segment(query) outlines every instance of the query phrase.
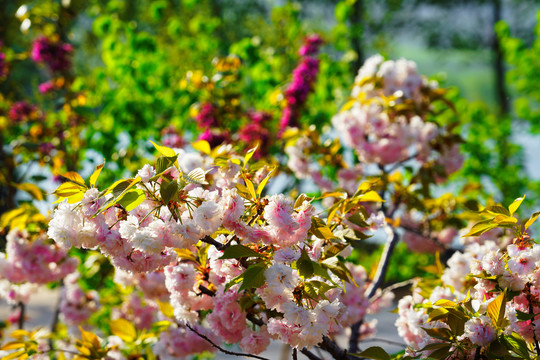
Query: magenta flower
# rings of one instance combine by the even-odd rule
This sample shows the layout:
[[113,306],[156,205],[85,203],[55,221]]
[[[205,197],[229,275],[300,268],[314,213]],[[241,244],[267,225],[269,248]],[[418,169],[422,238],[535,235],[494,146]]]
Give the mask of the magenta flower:
[[36,39],[33,44],[31,55],[32,60],[37,63],[44,63],[53,71],[57,71],[61,72],[69,69],[71,65],[71,60],[70,58],[73,48],[69,43],[53,42],[46,37],[43,36]]
[[304,40],[304,44],[299,51],[299,55],[302,56],[302,60],[294,70],[292,74],[292,80],[289,86],[285,92],[285,97],[287,104],[283,111],[280,122],[279,137],[287,127],[298,127],[301,111],[314,84],[319,70],[319,60],[314,57],[318,52],[319,48],[322,44],[322,38],[318,35],[310,35]]
[[15,122],[22,122],[27,121],[34,117],[37,113],[37,107],[28,103],[25,101],[21,101],[13,104],[9,111],[9,118]]
[[197,124],[200,128],[207,129],[215,127],[218,127],[219,123],[217,116],[217,108],[213,104],[209,103],[205,103],[201,106],[200,110],[195,119]]

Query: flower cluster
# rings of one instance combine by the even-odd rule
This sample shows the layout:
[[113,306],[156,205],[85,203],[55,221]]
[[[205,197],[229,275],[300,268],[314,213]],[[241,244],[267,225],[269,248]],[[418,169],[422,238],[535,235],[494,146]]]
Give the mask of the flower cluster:
[[54,41],[44,36],[42,36],[34,40],[33,46],[31,52],[31,57],[34,62],[46,64],[51,71],[56,72],[62,72],[68,70],[71,66],[71,59],[70,59],[73,49],[72,45],[58,41]]
[[41,113],[35,105],[30,104],[25,101],[19,101],[21,102],[16,102],[11,105],[9,112],[9,118],[15,122],[20,123],[39,119],[42,117]]
[[314,85],[319,69],[319,60],[315,57],[319,49],[323,42],[319,35],[314,34],[309,36],[304,40],[304,44],[299,50],[299,54],[302,58],[299,64],[293,71],[292,76],[292,80],[285,92],[285,97],[286,105],[283,110],[280,122],[280,133],[283,133],[286,127],[298,127],[301,111]]
[[[434,122],[426,121],[426,116],[430,110],[434,92],[437,88],[435,83],[428,83],[426,79],[417,73],[416,66],[413,62],[402,59],[395,61],[384,61],[382,56],[378,55],[368,59],[359,71],[351,94],[352,98],[346,109],[332,119],[332,123],[342,136],[344,143],[355,150],[362,162],[382,164],[382,165],[400,162],[413,157],[423,164],[430,160],[434,141],[444,133]],[[447,168],[447,174],[457,170],[463,161],[454,143],[441,152],[444,156],[440,160]]]
[[[435,349],[447,345],[449,353],[464,358],[478,351],[489,356],[493,350],[492,343],[512,337],[532,345],[540,335],[540,292],[537,288],[540,271],[540,245],[528,241],[522,238],[516,243],[502,249],[493,242],[487,241],[482,244],[473,244],[467,247],[464,252],[457,252],[449,259],[448,264],[441,277],[441,285],[433,289],[428,299],[421,295],[419,287],[413,294],[400,300],[399,305],[399,318],[396,322],[399,333],[410,347],[409,352],[429,356]],[[435,332],[430,332],[430,328],[442,328],[447,329],[444,336],[435,336]],[[458,316],[463,325],[461,329],[452,322],[451,316]],[[440,344],[435,347],[429,344]]]
[[[281,194],[256,199],[242,191],[248,184],[240,167],[231,163],[223,164],[219,170],[209,167],[206,171],[193,166],[206,166],[207,157],[180,151],[183,158],[160,157],[155,167],[146,164],[135,179],[125,180],[102,192],[95,188],[79,188],[81,202],[62,201],[50,221],[48,235],[64,248],[76,247],[98,249],[109,258],[117,270],[117,282],[136,288],[149,296],[149,301],[168,301],[174,310],[166,316],[173,316],[179,326],[169,331],[185,333],[188,326],[208,324],[207,332],[218,342],[238,343],[245,352],[258,353],[268,347],[270,335],[298,349],[318,345],[325,336],[333,336],[342,332],[344,327],[361,320],[366,313],[377,312],[392,299],[386,296],[371,304],[365,298],[369,282],[362,267],[347,268],[336,255],[346,256],[351,251],[346,242],[311,231],[315,207],[306,199],[296,202]],[[134,295],[114,314],[131,320],[140,328],[147,328],[154,318],[141,308],[140,297]],[[171,355],[179,351],[165,334],[155,347]],[[124,201],[118,194],[130,192],[140,198],[136,205]],[[374,334],[374,323],[366,323],[362,328],[362,335]],[[62,189],[72,186],[68,183],[60,186],[56,194],[63,194]],[[78,303],[85,299],[82,295],[66,304]],[[348,281],[344,289],[336,285],[343,280]],[[78,317],[67,308],[70,318]],[[262,181],[250,175],[259,186]]]
[[0,253],[0,273],[2,277],[13,283],[22,283],[26,282],[38,284],[45,284],[52,282],[61,280],[76,269],[78,262],[76,258],[69,257],[64,250],[60,248],[55,244],[48,244],[46,240],[42,235],[32,241],[26,230],[22,230],[15,228],[10,231],[7,236],[6,253]]

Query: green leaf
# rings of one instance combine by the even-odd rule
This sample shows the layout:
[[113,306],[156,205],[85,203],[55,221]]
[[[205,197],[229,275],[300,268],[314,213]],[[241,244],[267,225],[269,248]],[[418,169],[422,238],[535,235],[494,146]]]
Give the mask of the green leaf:
[[532,214],[531,216],[527,221],[524,226],[524,228],[525,230],[529,228],[536,220],[540,215],[540,211]]
[[441,348],[435,351],[430,354],[429,358],[432,359],[440,360],[448,358],[452,353],[450,353],[451,345],[447,344],[447,346]]
[[160,174],[164,172],[170,168],[176,161],[177,159],[177,155],[173,155],[175,156],[165,157],[167,156],[161,156],[157,159],[156,164],[156,175]]
[[511,216],[510,212],[504,207],[500,205],[493,205],[495,206],[490,206],[481,211],[481,213],[489,213],[495,215],[500,215]]
[[381,360],[390,360],[391,358],[389,354],[382,348],[378,346],[372,346],[374,347],[370,347],[358,354],[353,354],[356,356],[370,359]]
[[322,261],[321,265],[327,268],[331,271],[343,281],[351,282],[356,285],[352,274],[348,268],[336,257],[331,257]]
[[521,204],[524,200],[525,198],[525,194],[524,196],[516,199],[509,207],[510,215],[513,215],[515,211],[519,208]]
[[296,262],[296,266],[298,270],[300,276],[304,277],[305,278],[309,278],[313,276],[314,272],[314,270],[313,263],[309,256],[305,250],[306,249],[302,249],[301,255],[300,257]]
[[501,292],[497,298],[490,302],[487,308],[487,314],[491,319],[493,323],[496,327],[501,327],[502,323],[503,324],[506,305],[506,300],[505,298],[506,294],[506,290]]
[[524,359],[531,359],[528,349],[527,344],[523,338],[518,334],[518,333],[514,332],[509,335],[505,335],[500,338],[500,340],[504,341],[508,346],[514,352],[519,356]]
[[463,237],[474,236],[478,236],[498,226],[497,224],[492,223],[493,219],[487,219],[489,220],[484,220],[479,222],[475,224],[467,234],[462,236]]
[[449,329],[445,328],[422,328],[428,335],[434,338],[442,340],[449,340],[451,339],[453,335],[451,331]]
[[243,245],[233,245],[225,249],[224,254],[218,259],[235,259],[251,257],[263,257],[265,256],[256,251],[250,248]]
[[143,190],[139,189],[135,189],[130,191],[126,193],[118,203],[123,206],[125,210],[129,212],[135,208],[139,205],[146,199],[146,195]]
[[248,267],[246,271],[242,274],[243,278],[243,281],[239,291],[246,289],[257,288],[262,287],[265,283],[265,276],[264,274],[268,266],[264,263],[258,263]]
[[174,180],[170,181],[167,185],[166,183],[162,183],[162,187],[160,189],[161,196],[164,203],[167,204],[174,198],[174,196],[178,194],[179,186],[178,182]]
[[312,217],[311,221],[311,225],[310,232],[317,237],[321,239],[333,239],[336,237],[324,222],[323,220],[317,217]]
[[519,311],[521,310],[516,310],[516,316],[518,320],[523,321],[531,320],[535,318],[538,314],[530,314],[525,312]]
[[449,311],[445,308],[435,308],[437,309],[433,309],[429,314],[429,316],[428,321],[432,321],[439,320],[447,318]]

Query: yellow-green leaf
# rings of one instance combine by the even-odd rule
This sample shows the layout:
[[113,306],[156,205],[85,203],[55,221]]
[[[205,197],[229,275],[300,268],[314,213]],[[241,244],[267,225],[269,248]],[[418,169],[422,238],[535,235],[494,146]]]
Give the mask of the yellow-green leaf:
[[162,302],[158,300],[158,304],[161,312],[162,312],[162,314],[169,318],[174,318],[174,309],[170,303],[166,302]]
[[244,178],[246,185],[247,188],[253,200],[257,198],[256,196],[256,192],[253,184],[250,179]]
[[497,298],[490,302],[487,308],[487,314],[492,320],[494,325],[498,327],[502,325],[504,318],[506,303],[505,297],[506,293],[506,289],[505,291],[501,292]]
[[200,140],[193,143],[192,142],[192,147],[196,150],[201,152],[207,155],[210,155],[211,151],[211,149],[210,145],[207,141],[203,140]]
[[23,183],[21,184],[15,184],[15,187],[20,190],[24,191],[28,193],[35,199],[39,201],[43,200],[43,191],[37,186],[33,184],[27,183]]
[[271,169],[267,175],[260,183],[257,188],[256,193],[258,197],[260,197],[264,188],[269,180],[273,174],[274,169],[275,168]]
[[13,341],[5,344],[0,348],[0,350],[6,351],[11,350],[22,348],[26,347],[24,342],[14,341]]
[[525,198],[525,194],[524,196],[516,199],[514,201],[509,207],[510,214],[513,215],[515,211],[519,208],[521,204],[524,200]]
[[89,182],[91,187],[95,187],[95,185],[104,165],[104,163],[97,166],[96,167],[94,171],[90,177]]
[[247,151],[245,156],[244,157],[244,168],[246,168],[247,164],[252,157],[254,153],[258,148],[258,146],[257,144],[254,148],[250,149]]
[[133,324],[125,319],[119,318],[110,322],[111,333],[119,337],[124,341],[129,343],[134,341],[137,337],[136,330]]
[[527,221],[524,226],[524,228],[525,230],[529,228],[536,220],[539,216],[540,215],[540,211],[532,214],[531,216]]
[[86,186],[84,180],[78,173],[74,172],[69,172],[59,175],[69,181],[79,185],[82,187],[86,188]]
[[384,201],[376,191],[369,191],[364,194],[362,194],[358,196],[358,200],[364,202],[384,202]]
[[168,147],[156,144],[155,142],[151,141],[150,141],[154,146],[158,152],[162,154],[164,156],[169,157],[176,156],[176,152],[172,149]]

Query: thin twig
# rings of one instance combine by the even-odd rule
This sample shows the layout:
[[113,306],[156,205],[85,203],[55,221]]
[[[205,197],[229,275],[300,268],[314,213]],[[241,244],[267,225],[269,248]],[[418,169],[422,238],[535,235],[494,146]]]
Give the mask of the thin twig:
[[295,348],[293,348],[292,355],[292,359],[294,360],[298,360],[297,351],[297,349]]
[[213,341],[206,336],[200,333],[192,327],[191,327],[189,323],[185,323],[186,328],[187,327],[196,334],[200,337],[205,340],[209,343],[214,347],[224,353],[229,355],[240,356],[249,357],[258,359],[263,360],[269,360],[269,359],[255,355],[244,353],[235,352],[227,350],[214,343]]
[[411,279],[396,283],[387,287],[383,289],[380,293],[376,294],[369,299],[370,303],[373,303],[387,293],[397,289],[411,285],[413,285],[417,279],[418,278],[415,278]]
[[361,340],[361,342],[383,342],[392,345],[399,346],[405,348],[407,347],[407,345],[403,343],[391,340],[390,339],[380,338],[372,337],[374,338],[364,339],[366,340]]

